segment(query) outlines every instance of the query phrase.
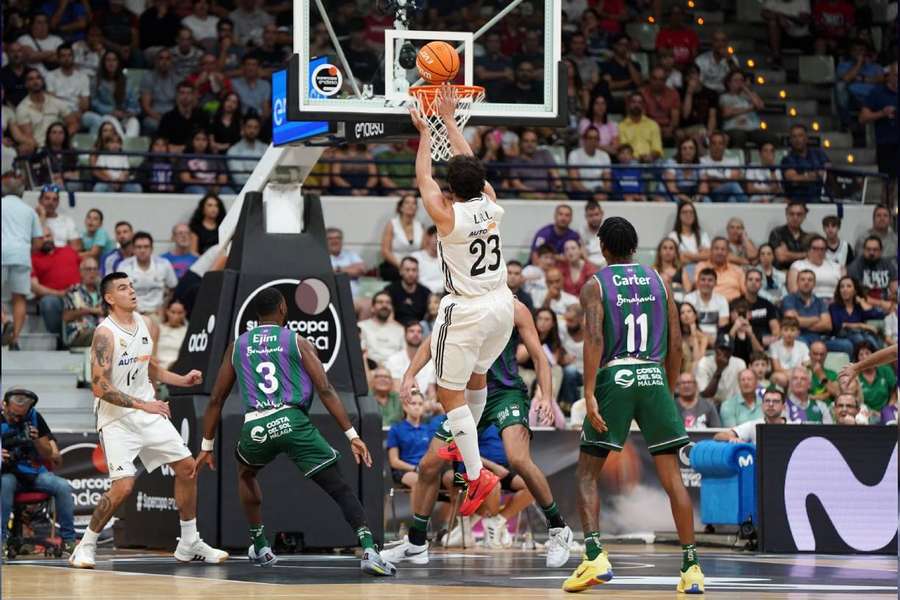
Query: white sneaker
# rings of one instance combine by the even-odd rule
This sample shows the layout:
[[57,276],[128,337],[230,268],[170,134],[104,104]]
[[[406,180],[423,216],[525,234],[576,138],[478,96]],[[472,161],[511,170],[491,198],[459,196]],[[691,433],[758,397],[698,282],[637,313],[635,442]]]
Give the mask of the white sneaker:
[[511,534],[509,532],[508,527],[504,527],[501,531],[501,541],[500,541],[502,548],[511,548],[513,543],[513,539]]
[[482,523],[485,531],[485,547],[498,549],[503,547],[503,532],[506,531],[508,537],[507,520],[500,514],[482,519]]
[[221,563],[228,559],[229,555],[227,552],[213,548],[204,542],[198,537],[193,543],[189,543],[180,538],[174,554],[175,558],[181,562],[188,562],[197,561],[211,563]]
[[251,544],[248,550],[248,557],[252,564],[261,567],[267,567],[275,565],[278,561],[277,557],[273,552],[270,547],[266,546],[261,549],[258,553],[255,550],[255,546]]
[[549,568],[558,568],[564,566],[568,561],[570,554],[570,546],[573,536],[571,529],[567,526],[562,528],[551,528],[549,531],[549,538],[546,545],[547,554],[546,565]]
[[92,543],[87,543],[81,542],[76,547],[69,557],[68,561],[70,565],[75,568],[88,569],[93,569],[95,565],[96,544]]
[[408,536],[404,536],[403,540],[381,550],[380,555],[384,560],[390,563],[395,563],[408,562],[419,565],[423,565],[428,564],[428,542],[421,546],[415,545],[409,542]]

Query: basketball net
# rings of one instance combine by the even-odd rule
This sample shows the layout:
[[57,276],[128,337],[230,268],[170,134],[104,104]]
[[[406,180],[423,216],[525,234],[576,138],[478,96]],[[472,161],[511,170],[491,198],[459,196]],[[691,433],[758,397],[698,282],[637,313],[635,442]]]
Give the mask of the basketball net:
[[[431,156],[434,161],[447,161],[454,155],[447,133],[447,128],[437,111],[437,102],[439,90],[447,88],[447,84],[442,85],[427,85],[410,87],[409,91],[423,120],[427,123],[431,136]],[[449,85],[457,101],[454,116],[458,129],[462,131],[469,119],[472,106],[484,100],[485,96],[485,89],[479,86]]]

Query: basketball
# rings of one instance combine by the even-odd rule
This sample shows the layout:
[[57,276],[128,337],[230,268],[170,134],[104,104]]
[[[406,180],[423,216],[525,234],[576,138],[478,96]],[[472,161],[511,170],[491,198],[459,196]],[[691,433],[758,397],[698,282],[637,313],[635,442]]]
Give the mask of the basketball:
[[421,77],[430,84],[440,84],[454,79],[459,71],[460,63],[458,52],[448,43],[443,41],[431,41],[418,51],[416,62],[417,69]]

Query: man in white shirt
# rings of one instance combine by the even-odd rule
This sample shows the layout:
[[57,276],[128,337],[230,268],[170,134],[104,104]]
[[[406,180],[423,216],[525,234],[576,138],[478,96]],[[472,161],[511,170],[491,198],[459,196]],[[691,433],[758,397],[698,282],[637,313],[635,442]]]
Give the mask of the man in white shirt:
[[570,306],[579,304],[579,299],[563,290],[563,278],[562,273],[557,267],[553,267],[546,271],[545,277],[546,289],[541,293],[533,293],[532,295],[536,308],[542,307],[549,308],[560,318],[564,315],[566,309]]
[[852,261],[854,257],[854,253],[849,243],[839,237],[839,234],[842,221],[840,217],[836,215],[829,215],[823,218],[822,223],[823,230],[825,234],[826,245],[826,260],[836,263],[840,266],[846,268]]
[[[423,341],[423,333],[422,326],[415,322],[410,322],[405,326],[404,331],[405,348],[389,357],[384,365],[391,374],[395,391],[399,393],[402,379],[412,360]],[[436,380],[433,360],[429,360],[426,364],[417,374],[415,378],[417,387],[426,399],[434,400],[436,391]]]
[[714,291],[717,281],[717,274],[713,268],[704,268],[699,273],[697,279],[697,289],[684,296],[684,302],[690,303],[696,310],[698,317],[698,323],[701,331],[707,335],[711,341],[715,340],[719,329],[728,325],[729,319],[729,308],[728,303],[724,296]]
[[367,352],[367,356],[379,365],[384,365],[391,356],[403,350],[405,346],[404,328],[393,319],[393,306],[390,294],[383,290],[375,294],[372,299],[372,317],[357,323],[360,329],[362,341]]
[[131,280],[137,297],[137,307],[139,312],[149,317],[158,323],[161,317],[161,313],[178,281],[174,269],[169,261],[160,257],[153,256],[153,238],[149,233],[140,231],[134,234],[132,241],[134,252],[133,256],[122,261],[117,269],[127,274]]
[[769,37],[769,46],[773,63],[780,66],[781,62],[782,39],[784,34],[793,39],[800,40],[810,36],[810,17],[812,13],[810,0],[763,0],[761,14],[767,25]]
[[775,388],[766,391],[762,399],[763,418],[741,423],[726,431],[722,431],[715,434],[714,439],[720,441],[727,441],[735,443],[747,443],[756,444],[756,435],[757,425],[764,424],[783,424],[792,423],[784,416],[785,400],[783,392]]
[[568,158],[570,182],[570,191],[574,192],[579,198],[598,200],[605,199],[604,191],[609,188],[608,171],[603,167],[608,167],[611,163],[609,155],[605,151],[598,148],[600,137],[599,130],[593,126],[588,126],[582,134],[580,146],[569,153]]
[[555,268],[557,258],[555,250],[548,244],[543,244],[535,250],[537,257],[537,261],[522,268],[522,276],[524,279],[524,289],[532,298],[534,302],[535,308],[539,307],[547,291],[546,274],[551,268]]
[[790,370],[789,389],[787,401],[787,416],[789,420],[804,423],[810,423],[833,424],[832,414],[827,405],[823,401],[813,399],[809,394],[811,386],[811,375],[805,367],[798,367]]
[[341,229],[333,227],[326,229],[326,242],[332,267],[335,273],[346,273],[350,280],[351,292],[353,297],[356,298],[359,286],[358,279],[365,273],[365,263],[358,253],[343,248],[343,233]]
[[694,373],[701,396],[712,401],[718,406],[727,399],[739,393],[739,373],[747,368],[745,361],[733,356],[733,342],[727,334],[721,334],[718,338],[715,345],[715,354],[705,356],[697,362]]
[[40,70],[44,75],[46,70],[43,63],[48,62],[55,62],[57,48],[63,44],[63,39],[56,35],[50,33],[48,14],[39,12],[33,15],[29,33],[21,35],[16,41],[24,48],[26,63]]
[[694,61],[700,71],[701,82],[703,86],[719,94],[724,93],[724,77],[733,69],[740,69],[740,65],[736,57],[728,52],[729,43],[727,35],[721,31],[715,31],[712,37],[712,49],[700,55]]
[[441,266],[441,261],[437,253],[437,231],[436,226],[432,225],[427,230],[423,240],[423,248],[412,253],[412,257],[418,261],[419,271],[418,282],[428,288],[432,293],[441,295],[445,293],[444,282],[444,278]]
[[606,261],[602,254],[598,234],[603,221],[604,215],[603,209],[599,203],[593,200],[588,200],[585,205],[584,214],[586,223],[582,233],[582,238],[584,245],[585,259],[601,269],[606,266]]
[[247,115],[244,119],[241,129],[241,139],[227,150],[226,154],[230,157],[256,157],[256,159],[239,158],[233,159],[229,158],[227,162],[231,177],[235,184],[243,186],[258,162],[258,158],[262,157],[268,145],[258,140],[261,128],[259,117],[252,115]]
[[37,69],[32,68],[25,71],[25,84],[28,94],[16,107],[15,114],[15,123],[20,129],[22,142],[33,148],[42,148],[45,144],[47,130],[54,122],[62,121],[71,135],[79,129],[79,122],[75,113],[70,113],[68,105],[46,92],[44,77]]
[[702,171],[706,178],[710,189],[710,197],[716,201],[739,202],[746,202],[747,198],[740,183],[742,176],[741,170],[735,167],[741,166],[741,162],[736,156],[726,156],[725,151],[727,147],[727,139],[725,134],[721,132],[713,132],[709,138],[709,154],[700,158],[700,164],[710,166]]
[[90,101],[90,81],[87,74],[74,66],[74,54],[70,44],[62,44],[57,50],[57,59],[59,63],[59,68],[49,72],[46,78],[47,92],[63,102],[68,106],[70,112],[77,114],[79,119],[82,113],[88,110]]
[[80,252],[82,248],[81,236],[71,216],[58,214],[60,188],[54,184],[49,184],[42,187],[36,209],[42,225],[46,225],[52,233],[55,247],[61,247],[67,245]]

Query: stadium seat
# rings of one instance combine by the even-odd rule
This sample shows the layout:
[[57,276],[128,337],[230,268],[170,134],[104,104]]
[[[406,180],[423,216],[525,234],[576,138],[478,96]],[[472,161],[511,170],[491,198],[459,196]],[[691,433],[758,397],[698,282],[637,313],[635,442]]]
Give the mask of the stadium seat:
[[850,359],[849,355],[843,352],[828,352],[828,353],[824,362],[824,368],[837,372],[846,365],[850,363]]
[[78,161],[81,166],[88,165],[90,156],[87,152],[93,149],[93,145],[95,141],[95,137],[88,133],[76,133],[71,139],[71,149],[85,152],[78,155]]
[[647,51],[653,51],[655,48],[655,41],[659,30],[659,26],[655,24],[645,23],[630,23],[626,25],[626,32],[632,39],[637,41],[641,49]]
[[[820,114],[818,103],[816,100],[790,100],[785,103],[785,113],[792,117],[813,117]],[[796,115],[791,114],[792,109],[796,111]]]
[[822,145],[825,146],[826,139],[829,142],[828,147],[833,148],[853,148],[853,138],[852,134],[835,131],[829,131],[827,132],[820,132],[818,136]]
[[[126,137],[123,142],[123,150],[127,152],[148,152],[150,145],[150,138],[145,136],[138,136],[136,137]],[[143,156],[129,156],[129,162],[132,168],[139,166],[143,160]]]
[[799,56],[799,82],[809,84],[826,84],[833,83],[835,79],[835,66],[833,57],[829,56]]

